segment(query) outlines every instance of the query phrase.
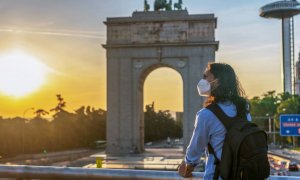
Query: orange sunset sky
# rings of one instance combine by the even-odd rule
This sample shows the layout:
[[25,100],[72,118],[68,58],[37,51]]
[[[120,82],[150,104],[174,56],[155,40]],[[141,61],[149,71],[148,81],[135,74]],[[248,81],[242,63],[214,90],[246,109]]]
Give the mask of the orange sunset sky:
[[[143,11],[143,0],[126,1],[122,0],[112,0],[108,1],[100,0],[0,0],[0,103],[0,117],[12,117],[17,116],[32,117],[34,112],[30,108],[49,110],[57,105],[56,94],[61,94],[67,103],[67,110],[72,111],[83,105],[88,105],[98,108],[106,109],[106,54],[101,45],[106,43],[106,28],[103,22],[108,17],[114,17],[131,16],[132,12],[136,10]],[[280,71],[281,59],[281,21],[264,19],[259,16],[259,8],[269,2],[274,2],[269,0],[238,1],[230,0],[225,2],[220,0],[184,0],[184,5],[190,14],[214,13],[218,20],[218,25],[216,31],[216,40],[220,41],[219,49],[216,53],[216,61],[228,63],[234,67],[246,92],[249,97],[258,96],[270,90],[282,91]],[[179,74],[172,69],[161,68],[154,71],[146,78],[145,87],[144,103],[148,104],[155,100],[156,109],[179,111],[183,109],[182,81]],[[295,48],[297,56],[300,48],[300,18],[295,16]],[[152,8],[153,1],[148,0]]]

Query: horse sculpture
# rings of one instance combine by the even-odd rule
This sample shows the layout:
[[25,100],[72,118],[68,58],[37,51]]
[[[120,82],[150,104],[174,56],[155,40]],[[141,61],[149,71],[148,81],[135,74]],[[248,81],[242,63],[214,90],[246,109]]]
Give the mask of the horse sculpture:
[[[170,1],[168,3],[167,0],[155,0],[154,5],[154,9],[155,11],[159,11],[161,9],[165,9],[167,11],[172,11],[172,0],[168,0]],[[174,9],[177,8],[177,10],[182,10],[182,0],[178,0],[178,1],[179,2],[174,4]],[[145,4],[144,7],[146,7],[147,1],[145,0]]]
[[178,1],[179,2],[174,4],[174,9],[181,10],[182,10],[182,0],[178,0]]
[[167,11],[172,11],[172,0],[169,0],[169,3],[166,4],[165,9]]
[[167,1],[168,0],[155,0],[154,5],[154,10],[157,11],[161,9],[164,9],[166,7]]
[[148,0],[144,0],[144,11],[149,11],[150,7],[150,6],[147,1]]

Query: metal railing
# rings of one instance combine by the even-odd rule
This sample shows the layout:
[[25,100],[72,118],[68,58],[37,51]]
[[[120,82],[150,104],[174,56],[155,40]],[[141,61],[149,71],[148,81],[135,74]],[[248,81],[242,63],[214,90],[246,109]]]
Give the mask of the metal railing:
[[[154,180],[161,179],[165,180],[172,179],[184,179],[179,176],[177,172],[173,171],[164,171],[142,170],[115,169],[103,169],[87,168],[65,167],[43,166],[31,166],[15,165],[11,166],[4,165],[0,165],[0,178],[15,178],[19,180],[22,179],[26,180],[31,179],[87,179],[116,180],[130,180],[134,179],[145,180]],[[202,179],[204,173],[197,172],[193,173],[193,178],[187,178],[191,180],[198,179]]]
[[[204,174],[200,172],[194,172],[192,178],[183,178],[179,176],[177,172],[173,171],[164,171],[142,170],[114,169],[96,169],[69,167],[40,166],[34,166],[12,165],[0,165],[0,178],[14,178],[19,180],[42,179],[88,179],[115,180],[113,179],[124,180],[130,180],[134,179],[145,180],[157,180],[161,179],[165,180],[170,179],[182,179],[195,180],[193,179],[201,180]],[[300,180],[300,177],[290,176],[270,176],[270,180]]]

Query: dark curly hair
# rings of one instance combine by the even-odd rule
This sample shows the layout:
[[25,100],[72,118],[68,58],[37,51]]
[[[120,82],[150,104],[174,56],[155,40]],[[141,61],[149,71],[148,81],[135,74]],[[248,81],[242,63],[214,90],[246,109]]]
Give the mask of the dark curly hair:
[[204,105],[205,107],[211,104],[214,104],[220,102],[230,101],[236,105],[237,109],[237,116],[242,117],[244,118],[245,116],[249,111],[249,104],[247,100],[244,96],[245,96],[245,93],[233,69],[230,65],[223,63],[209,63],[207,68],[207,72],[208,71],[213,74],[215,79],[217,79],[217,81],[213,83],[212,83],[210,96],[207,99]]

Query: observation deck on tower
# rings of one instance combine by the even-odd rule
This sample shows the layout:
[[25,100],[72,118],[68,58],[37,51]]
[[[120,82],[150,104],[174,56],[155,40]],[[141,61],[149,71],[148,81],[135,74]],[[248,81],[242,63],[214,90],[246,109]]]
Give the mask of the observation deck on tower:
[[268,4],[264,6],[260,9],[260,15],[261,17],[270,18],[277,18],[279,19],[286,18],[294,16],[298,14],[300,14],[300,3],[297,2],[297,1],[291,0],[293,1],[279,1],[272,3]]

